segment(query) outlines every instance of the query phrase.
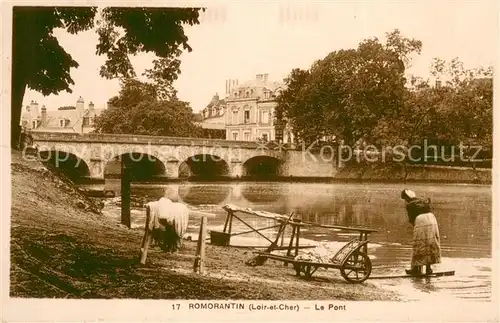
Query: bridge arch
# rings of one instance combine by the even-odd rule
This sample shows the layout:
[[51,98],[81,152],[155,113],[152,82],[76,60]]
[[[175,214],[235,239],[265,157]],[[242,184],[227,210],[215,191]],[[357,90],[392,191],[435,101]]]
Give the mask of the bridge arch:
[[62,173],[74,182],[79,182],[85,179],[90,177],[90,169],[88,164],[81,158],[72,153],[64,151],[58,150],[43,150],[38,152],[38,156],[40,161],[45,165],[54,168]]
[[212,179],[230,176],[230,167],[226,161],[222,158],[216,155],[206,154],[198,154],[188,158],[182,162],[179,166],[179,177],[202,179]]
[[145,181],[159,179],[166,176],[166,166],[160,159],[152,155],[139,152],[127,152],[110,158],[105,164],[104,169],[104,178],[119,178],[121,175],[121,166],[123,161],[130,170],[131,174],[131,179],[135,181]]
[[282,162],[280,159],[269,156],[261,155],[259,156],[255,156],[248,159],[243,163],[243,167],[242,174],[244,177],[257,178],[265,179],[280,176],[281,174],[281,166]]

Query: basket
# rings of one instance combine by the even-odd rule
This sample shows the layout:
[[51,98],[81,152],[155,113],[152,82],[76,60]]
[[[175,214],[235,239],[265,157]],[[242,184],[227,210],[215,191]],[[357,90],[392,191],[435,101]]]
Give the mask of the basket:
[[216,231],[210,231],[210,234],[211,244],[221,246],[228,246],[230,242],[230,238],[231,236],[229,233]]

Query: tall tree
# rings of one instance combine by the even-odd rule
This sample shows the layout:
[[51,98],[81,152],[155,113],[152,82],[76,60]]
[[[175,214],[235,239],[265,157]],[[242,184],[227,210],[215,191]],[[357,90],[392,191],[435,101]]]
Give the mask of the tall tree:
[[362,41],[356,49],[340,50],[332,52],[323,59],[314,63],[308,72],[306,79],[293,96],[289,94],[281,99],[278,103],[293,126],[299,139],[309,142],[324,136],[334,136],[351,145],[361,139],[372,141],[379,135],[375,132],[381,122],[387,122],[402,109],[405,95],[405,70],[410,62],[411,54],[420,52],[422,43],[417,40],[405,38],[396,30],[387,34],[387,41],[383,44],[376,38]]
[[129,78],[135,77],[135,72],[128,56],[144,52],[154,53],[158,57],[152,69],[145,72],[156,78],[156,91],[166,96],[172,95],[171,82],[176,79],[180,64],[178,58],[183,50],[192,50],[188,43],[188,38],[184,32],[184,24],[194,25],[199,23],[199,12],[202,8],[145,8],[105,7],[97,17],[97,7],[13,7],[12,76],[11,133],[13,143],[17,140],[20,129],[19,124],[24,94],[27,87],[45,95],[56,94],[62,91],[72,92],[71,87],[74,83],[70,73],[70,68],[76,68],[80,65],[60,45],[53,33],[54,29],[61,28],[72,34],[91,29],[97,26],[96,30],[99,36],[96,53],[108,57],[100,71],[100,75],[108,79],[120,77]]
[[95,132],[104,133],[133,134],[163,136],[196,137],[201,135],[202,129],[194,124],[194,114],[188,103],[181,101],[176,98],[165,100],[159,99],[155,87],[151,84],[133,79],[126,79],[122,81],[122,88],[119,95],[110,99],[108,108],[101,113],[94,121]]
[[[289,123],[292,129],[308,129],[304,127],[303,128],[301,122],[302,120],[296,112],[300,105],[301,92],[305,85],[310,71],[296,68],[292,70],[289,76],[285,80],[286,89],[277,97],[277,106],[275,110],[275,115],[276,131],[281,137],[286,123]],[[302,131],[300,136],[309,138],[309,134]],[[302,118],[307,119],[307,115],[301,115]]]

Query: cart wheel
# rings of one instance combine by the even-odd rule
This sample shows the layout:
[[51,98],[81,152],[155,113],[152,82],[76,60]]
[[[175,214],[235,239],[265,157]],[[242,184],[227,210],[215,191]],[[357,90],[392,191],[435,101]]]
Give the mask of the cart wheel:
[[[363,252],[356,252],[351,255],[340,269],[341,274],[343,278],[347,281],[351,283],[360,283],[368,279],[371,273],[372,267],[371,261],[367,254]],[[355,266],[357,268],[351,268]]]

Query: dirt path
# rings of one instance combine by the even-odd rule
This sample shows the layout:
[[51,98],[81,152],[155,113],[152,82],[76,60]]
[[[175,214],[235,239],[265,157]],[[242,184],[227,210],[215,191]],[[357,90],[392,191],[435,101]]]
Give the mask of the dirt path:
[[142,234],[141,230],[129,230],[114,223],[100,215],[86,210],[85,200],[70,187],[45,170],[38,163],[23,161],[17,153],[13,153],[12,162],[11,274],[11,296],[20,297],[95,298],[204,299],[266,299],[270,300],[289,299],[392,300],[398,299],[394,293],[380,289],[368,282],[360,285],[347,284],[338,274],[332,271],[318,272],[318,279],[307,281],[295,277],[293,269],[271,261],[260,267],[249,267],[244,264],[245,260],[252,256],[249,250],[208,245],[206,250],[207,260],[205,277],[192,272],[196,244],[187,240],[182,250],[175,254],[168,254],[154,248],[148,255],[148,266],[144,268],[137,266],[139,247]]

